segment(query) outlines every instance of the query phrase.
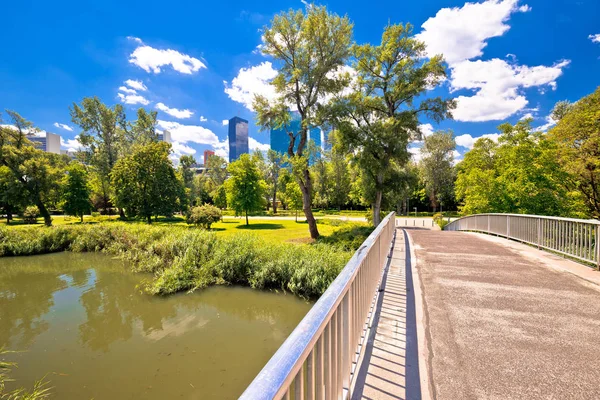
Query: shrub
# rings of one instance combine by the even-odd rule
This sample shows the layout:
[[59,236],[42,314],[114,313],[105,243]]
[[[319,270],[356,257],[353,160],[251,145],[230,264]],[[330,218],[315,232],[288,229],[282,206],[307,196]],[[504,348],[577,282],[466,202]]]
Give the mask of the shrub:
[[22,215],[24,222],[28,224],[33,224],[37,223],[37,217],[38,219],[40,213],[38,207],[36,206],[28,206],[24,211]]
[[444,217],[442,213],[437,213],[433,215],[433,221],[443,230],[445,226],[449,223],[447,219],[444,219]]
[[[365,214],[365,217],[370,224],[374,223],[373,222],[373,212],[374,211],[370,210]],[[383,211],[380,211],[380,221],[381,221],[386,217],[387,213]]]
[[187,218],[187,223],[196,225],[201,226],[206,229],[210,229],[211,225],[221,220],[222,216],[221,210],[213,205],[206,204],[202,206],[193,207],[191,211]]

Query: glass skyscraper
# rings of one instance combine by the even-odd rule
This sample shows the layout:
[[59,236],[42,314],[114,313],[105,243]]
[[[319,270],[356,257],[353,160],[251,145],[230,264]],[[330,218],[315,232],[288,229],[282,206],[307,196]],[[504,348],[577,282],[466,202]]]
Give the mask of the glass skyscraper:
[[228,129],[229,151],[229,162],[232,162],[238,159],[244,153],[249,153],[248,136],[248,121],[238,117],[234,117],[229,120]]
[[[286,130],[282,128],[278,129],[272,129],[270,132],[270,148],[280,153],[287,155],[288,153],[288,148],[290,140],[289,136]],[[322,149],[321,128],[317,127],[313,127],[308,130],[308,143],[313,142],[317,149],[317,153],[309,160],[310,164],[314,163],[314,157],[320,157]],[[297,114],[293,114],[289,128],[296,136],[294,151],[297,151],[298,146],[300,139],[298,134],[301,128],[301,122]]]

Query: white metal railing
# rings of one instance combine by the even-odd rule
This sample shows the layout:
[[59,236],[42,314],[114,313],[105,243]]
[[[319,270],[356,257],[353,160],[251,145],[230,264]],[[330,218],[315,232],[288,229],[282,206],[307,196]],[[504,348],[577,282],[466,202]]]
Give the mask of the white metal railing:
[[595,220],[588,220],[530,215],[510,214],[478,214],[460,218],[449,223],[444,229],[450,231],[474,231],[492,234],[515,240],[568,256],[581,261],[600,265],[598,238],[600,237],[600,222]]
[[384,270],[388,260],[395,233],[395,215],[393,211],[384,219],[359,248],[337,277],[245,391],[240,398],[246,400],[291,398],[298,399],[337,399],[349,396],[357,363],[367,336],[366,332]]

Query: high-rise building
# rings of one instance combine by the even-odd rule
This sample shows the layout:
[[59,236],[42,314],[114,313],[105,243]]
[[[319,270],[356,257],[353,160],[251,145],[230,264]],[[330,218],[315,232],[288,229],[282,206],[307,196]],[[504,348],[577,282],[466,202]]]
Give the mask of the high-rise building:
[[248,137],[248,121],[238,117],[234,117],[229,120],[228,128],[229,150],[229,162],[232,162],[236,160],[243,154],[249,154]]
[[203,160],[205,167],[207,164],[209,156],[210,157],[215,155],[215,152],[211,150],[204,150]]
[[61,153],[60,145],[61,139],[60,135],[47,132],[43,132],[40,136],[32,135],[28,135],[27,138],[34,143],[36,147],[46,152],[57,154]]
[[[281,128],[279,129],[272,129],[270,132],[270,148],[278,152],[279,153],[288,154],[288,149],[290,141],[287,129]],[[309,161],[309,164],[313,164],[315,160],[315,157],[320,157],[321,151],[322,151],[321,128],[317,127],[313,127],[308,130],[307,145],[311,142],[316,146],[316,154],[314,154]],[[298,145],[300,141],[299,133],[301,129],[301,122],[298,114],[294,113],[292,116],[292,121],[290,122],[289,129],[297,136],[294,145],[294,151],[297,151]]]
[[168,143],[172,143],[171,134],[169,131],[166,130],[161,133],[158,133],[158,139],[159,141],[163,141]]

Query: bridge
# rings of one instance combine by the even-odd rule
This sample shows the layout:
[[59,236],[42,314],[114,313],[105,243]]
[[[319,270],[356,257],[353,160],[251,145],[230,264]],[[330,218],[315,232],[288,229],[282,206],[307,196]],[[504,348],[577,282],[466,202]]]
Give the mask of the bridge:
[[392,213],[385,218],[243,394],[244,399],[600,399],[600,273],[596,269],[600,260],[600,225],[597,221],[521,215],[485,214],[461,218],[452,222],[442,232],[427,221],[398,218]]

